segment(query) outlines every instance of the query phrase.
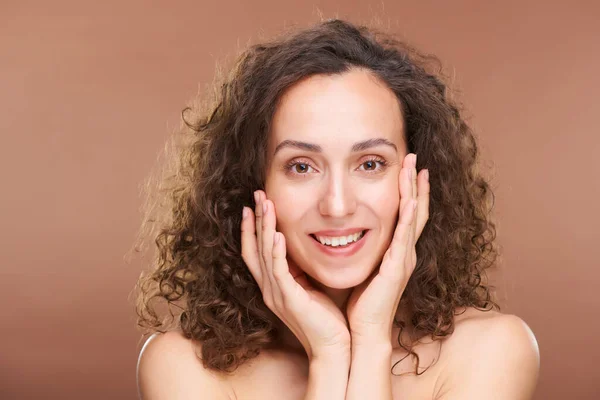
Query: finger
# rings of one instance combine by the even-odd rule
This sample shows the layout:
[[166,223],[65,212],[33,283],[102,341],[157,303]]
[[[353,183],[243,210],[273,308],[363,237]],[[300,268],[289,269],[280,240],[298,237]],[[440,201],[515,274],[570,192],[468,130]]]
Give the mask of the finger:
[[425,169],[419,173],[418,181],[418,185],[417,200],[418,198],[417,215],[416,240],[417,242],[429,218],[430,194],[430,185],[428,177],[429,170]]
[[262,282],[261,290],[264,298],[270,296],[271,286],[271,281],[268,277],[267,269],[264,262],[264,257],[263,253],[264,247],[263,243],[264,239],[263,228],[263,204],[265,198],[259,189],[255,193],[255,199],[256,205],[255,212],[256,216],[255,220],[255,224],[257,243],[258,258],[261,270]]
[[262,206],[261,195],[259,191],[255,191],[254,195],[255,197],[255,226],[257,241],[257,248],[262,250]]
[[299,267],[298,268],[297,264],[292,260],[286,258],[287,264],[288,264],[289,272],[297,283],[303,288],[308,291],[310,290],[314,290],[313,286],[310,282],[306,273]]
[[411,167],[409,159],[410,153],[404,159],[402,168],[399,175],[400,202],[399,207],[399,216],[409,200],[412,198],[411,189],[412,188],[409,175],[409,171]]
[[272,269],[273,275],[276,283],[279,288],[282,301],[287,307],[293,306],[293,302],[289,301],[298,296],[302,296],[307,295],[301,285],[294,278],[291,273],[286,257],[286,241],[284,235],[279,232],[275,232],[274,243],[272,253],[273,262]]
[[273,239],[275,231],[275,221],[273,203],[269,200],[263,197],[263,206],[264,204],[262,223],[262,253],[265,269],[266,276],[270,279],[272,288],[276,286],[272,270],[273,266],[273,258],[272,254],[273,250]]
[[[413,153],[412,158],[411,181],[411,185],[412,189],[411,194],[413,199],[417,200],[417,168],[416,170],[417,154]],[[416,235],[416,229],[418,218],[418,207],[415,211],[415,215],[412,222],[410,235],[409,242],[409,249],[413,248],[416,241],[415,239]]]
[[413,203],[411,203],[411,207],[415,206],[410,221],[410,226],[408,229],[409,231],[406,248],[405,259],[403,264],[403,268],[408,274],[412,273],[416,259],[415,241],[417,216],[418,206],[417,199],[413,199]]
[[411,199],[401,212],[399,220],[395,230],[393,238],[387,252],[387,259],[381,264],[380,273],[386,276],[395,277],[403,273],[399,265],[402,266],[406,258],[406,254],[408,246],[412,223],[415,213],[416,200]]
[[417,163],[417,154],[413,153],[411,161],[411,178],[412,195],[414,200],[417,201],[417,207],[414,212],[414,215],[412,219],[406,254],[406,258],[404,264],[404,269],[406,273],[410,275],[413,271],[416,264],[416,251],[415,247],[417,239],[417,225],[419,220],[418,195],[418,186]]
[[412,177],[411,181],[412,187],[412,192],[413,198],[416,198],[417,194],[417,170],[416,165],[417,159],[417,155],[413,153],[412,156],[412,164],[411,162],[412,170]]
[[258,252],[254,220],[254,214],[249,207],[244,207],[244,210],[247,214],[242,218],[241,229],[241,248],[242,257],[247,266],[257,283],[262,289],[262,272]]
[[274,264],[273,255],[274,234],[276,233],[276,216],[275,207],[273,202],[265,198],[264,203],[266,207],[265,213],[263,217],[263,256],[265,260],[265,270],[267,274],[263,275],[269,278],[270,282],[271,291],[276,304],[282,304],[283,300],[282,289],[274,276],[273,268]]

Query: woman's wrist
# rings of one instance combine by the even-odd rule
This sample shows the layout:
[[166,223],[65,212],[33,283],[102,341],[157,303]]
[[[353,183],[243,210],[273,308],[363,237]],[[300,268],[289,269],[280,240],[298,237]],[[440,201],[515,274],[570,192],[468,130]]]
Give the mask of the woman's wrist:
[[345,399],[348,385],[350,366],[350,353],[346,354],[323,354],[311,359],[309,365],[309,376],[305,399],[315,400],[317,399],[330,400],[341,400]]
[[320,349],[312,352],[312,354],[308,361],[311,363],[316,362],[321,364],[342,363],[346,363],[349,365],[351,361],[351,347],[349,343],[347,346],[342,346],[333,348]]
[[363,348],[371,349],[375,348],[384,350],[389,348],[390,349],[392,348],[391,339],[391,331],[388,335],[382,332],[374,333],[361,333],[356,331],[352,331],[351,336],[351,347],[353,352],[357,349],[359,350]]
[[352,345],[352,351],[351,368],[349,378],[347,393],[345,399],[350,400],[357,400],[366,398],[381,399],[392,399],[391,381],[390,374],[392,351],[391,343],[387,342],[374,341],[366,342]]
[[351,363],[358,359],[363,360],[380,360],[386,358],[391,358],[392,350],[392,346],[390,342],[378,342],[374,341],[369,343],[355,344],[352,346],[351,359]]

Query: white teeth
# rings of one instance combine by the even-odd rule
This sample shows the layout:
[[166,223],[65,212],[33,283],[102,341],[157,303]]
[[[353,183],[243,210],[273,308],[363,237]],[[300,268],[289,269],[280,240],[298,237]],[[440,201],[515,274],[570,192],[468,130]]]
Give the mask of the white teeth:
[[364,232],[360,232],[344,237],[331,237],[317,236],[317,239],[324,245],[328,245],[333,247],[342,246],[352,242],[354,242],[361,238]]

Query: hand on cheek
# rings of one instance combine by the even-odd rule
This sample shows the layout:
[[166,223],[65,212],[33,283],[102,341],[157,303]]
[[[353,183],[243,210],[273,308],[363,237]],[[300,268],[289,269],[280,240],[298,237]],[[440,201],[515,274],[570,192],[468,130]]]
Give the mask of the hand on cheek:
[[355,288],[351,294],[346,309],[352,340],[352,345],[371,345],[375,343],[390,343],[390,334],[393,322],[401,296],[416,265],[416,254],[415,245],[429,217],[429,194],[430,190],[427,170],[423,170],[417,176],[416,165],[416,155],[410,154],[405,157],[403,166],[399,174],[400,188],[399,216],[392,240],[384,256],[381,264],[365,282]]
[[276,231],[276,216],[273,202],[267,199],[264,192],[258,190],[255,194],[256,202],[255,213],[245,206],[241,229],[242,247],[242,257],[259,286],[265,304],[287,326],[303,345],[309,358],[318,357],[348,357],[350,344],[350,336],[344,316],[330,298],[310,285],[305,274],[294,263],[288,263],[286,255],[286,240],[282,233]]

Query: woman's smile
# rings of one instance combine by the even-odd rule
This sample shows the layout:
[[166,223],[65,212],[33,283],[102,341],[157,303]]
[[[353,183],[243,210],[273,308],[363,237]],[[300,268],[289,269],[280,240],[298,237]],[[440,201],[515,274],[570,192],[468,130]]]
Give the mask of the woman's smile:
[[333,239],[331,244],[326,244],[330,240],[326,240],[324,244],[313,235],[310,235],[313,240],[312,241],[317,249],[327,256],[340,257],[349,257],[357,253],[361,249],[363,248],[369,236],[370,230],[366,230],[356,234],[358,235],[357,239],[349,243],[343,244],[339,243],[337,237]]

